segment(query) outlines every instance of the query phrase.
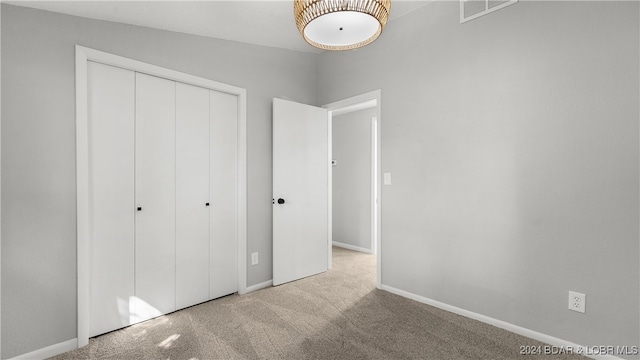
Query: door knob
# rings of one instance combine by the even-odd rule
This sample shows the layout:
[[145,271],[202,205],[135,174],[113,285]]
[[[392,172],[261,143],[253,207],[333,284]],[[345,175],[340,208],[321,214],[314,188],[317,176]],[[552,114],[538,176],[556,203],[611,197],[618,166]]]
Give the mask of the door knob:
[[205,206],[209,206],[211,204],[207,202],[205,205]]
[[137,211],[142,211],[142,207],[137,207]]
[[284,204],[285,202],[285,200],[281,198],[280,198],[277,200],[278,204]]

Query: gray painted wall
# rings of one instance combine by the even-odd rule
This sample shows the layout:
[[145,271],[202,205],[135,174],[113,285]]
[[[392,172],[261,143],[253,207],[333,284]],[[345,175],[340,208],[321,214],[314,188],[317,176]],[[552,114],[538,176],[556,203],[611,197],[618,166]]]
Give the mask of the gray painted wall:
[[[375,43],[357,51],[321,54],[319,65],[320,103],[326,103],[381,88],[381,172],[393,173],[393,186],[382,186],[382,284],[583,345],[637,345],[639,338],[639,94],[639,2],[537,2],[523,1],[460,26],[458,2],[434,2],[392,23]],[[586,315],[567,310],[569,289],[587,294]]]
[[375,116],[376,108],[371,108],[357,111],[333,117],[332,134],[332,158],[337,160],[337,166],[333,166],[332,183],[333,187],[332,206],[332,229],[333,241],[361,248],[371,252],[371,118]]
[[2,358],[15,356],[71,339],[76,338],[76,258],[75,117],[74,48],[77,44],[245,88],[248,94],[248,252],[260,252],[260,265],[248,267],[248,286],[271,280],[271,180],[271,97],[283,96],[304,103],[316,103],[316,59],[315,55],[69,16],[2,4],[2,199]]
[[[583,345],[629,345],[638,343],[639,254],[638,237],[639,199],[639,4],[635,2],[523,2],[460,26],[457,2],[435,2],[390,24],[379,40],[367,47],[354,51],[313,55],[54,14],[2,4],[2,41],[2,180],[2,358],[13,356],[75,338],[75,162],[73,45],[78,44],[248,88],[249,196],[249,252],[260,251],[261,265],[248,268],[249,286],[271,279],[271,96],[283,96],[305,103],[323,104],[382,88],[382,172],[393,172],[393,185],[382,187],[382,215],[383,283],[394,287]],[[587,315],[566,311],[568,289],[587,293]]]

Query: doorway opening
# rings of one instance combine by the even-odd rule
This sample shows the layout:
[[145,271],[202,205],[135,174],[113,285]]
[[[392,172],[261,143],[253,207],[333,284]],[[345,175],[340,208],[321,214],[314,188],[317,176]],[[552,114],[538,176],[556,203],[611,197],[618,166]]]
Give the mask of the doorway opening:
[[322,106],[329,111],[330,127],[329,136],[332,164],[329,177],[330,229],[333,243],[329,243],[329,256],[328,263],[330,269],[332,262],[332,246],[335,246],[376,255],[376,287],[381,288],[381,253],[380,224],[380,172],[380,105],[381,91],[377,90]]

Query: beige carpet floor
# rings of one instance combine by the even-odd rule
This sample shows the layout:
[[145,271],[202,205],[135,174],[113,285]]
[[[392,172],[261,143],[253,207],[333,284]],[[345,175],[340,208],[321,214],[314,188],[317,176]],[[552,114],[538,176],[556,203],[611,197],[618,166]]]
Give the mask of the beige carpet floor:
[[375,256],[334,247],[333,269],[322,274],[279,286],[265,289],[241,296],[233,295],[198,305],[91,339],[88,346],[57,356],[52,359],[294,359],[515,359],[580,359],[580,356],[520,355],[521,345],[544,346],[544,344],[465,317],[460,316],[386,292],[375,289]]

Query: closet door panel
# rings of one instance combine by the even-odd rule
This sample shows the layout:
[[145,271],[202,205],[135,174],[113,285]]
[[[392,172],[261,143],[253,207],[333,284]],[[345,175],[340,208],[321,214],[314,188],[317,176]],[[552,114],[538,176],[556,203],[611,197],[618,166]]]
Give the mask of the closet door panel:
[[134,295],[134,121],[135,107],[134,100],[135,72],[92,62],[88,62],[88,109],[89,179],[90,267],[90,301],[89,336],[97,335],[130,325],[130,312],[129,303]]
[[237,292],[237,163],[237,129],[238,107],[237,96],[210,90],[210,147],[211,171],[210,175],[211,197],[210,221],[211,233],[210,241],[211,247],[210,258],[211,272],[210,298],[215,298]]
[[136,198],[135,294],[136,298],[135,311],[136,320],[141,321],[175,310],[175,82],[147,75],[136,73],[136,179],[135,184]]
[[178,83],[176,87],[176,304],[178,309],[197,304],[209,300],[209,205],[210,201],[209,196],[209,89]]

